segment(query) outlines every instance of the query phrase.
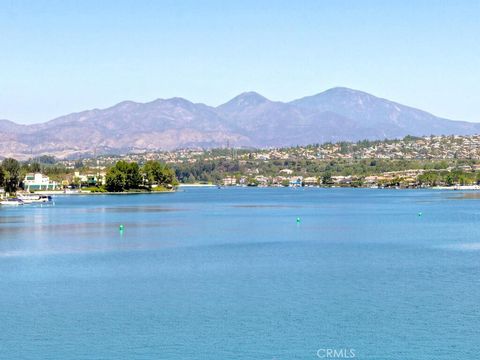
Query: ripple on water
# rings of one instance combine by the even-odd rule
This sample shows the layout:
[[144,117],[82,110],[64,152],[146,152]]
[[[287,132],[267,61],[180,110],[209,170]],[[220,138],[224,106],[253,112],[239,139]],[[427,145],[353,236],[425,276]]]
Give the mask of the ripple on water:
[[80,212],[97,213],[95,212],[120,213],[155,213],[170,212],[185,211],[188,209],[181,208],[177,208],[154,206],[121,206],[119,207],[103,207],[91,208],[79,209]]
[[472,243],[462,243],[452,244],[441,246],[442,249],[444,249],[456,251],[480,251],[480,242],[474,242]]

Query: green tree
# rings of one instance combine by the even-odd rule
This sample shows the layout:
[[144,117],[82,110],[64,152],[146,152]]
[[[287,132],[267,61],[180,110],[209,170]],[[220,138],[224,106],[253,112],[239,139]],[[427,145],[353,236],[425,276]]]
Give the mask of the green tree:
[[40,163],[36,162],[33,162],[30,166],[29,168],[31,172],[37,173],[41,172],[41,167]]
[[128,164],[125,175],[125,187],[127,190],[132,189],[137,189],[141,187],[142,183],[142,177],[138,164],[134,162]]
[[121,192],[127,190],[140,188],[142,185],[142,176],[139,167],[137,163],[129,163],[125,161],[121,160],[116,163],[113,167],[108,170],[105,178],[106,186],[105,186],[108,191],[115,192]]
[[125,190],[126,188],[126,177],[125,173],[120,170],[116,167],[112,167],[107,171],[106,178],[105,180],[106,184],[105,186],[108,191],[113,192],[121,192]]
[[423,185],[432,186],[436,186],[438,183],[440,179],[440,177],[437,172],[426,172],[418,176],[418,182]]
[[5,178],[4,183],[5,191],[10,193],[14,193],[17,191],[20,181],[20,163],[16,160],[12,158],[7,158],[3,160],[2,164],[5,174]]
[[448,173],[445,178],[445,183],[449,186],[455,185],[459,184],[459,173],[455,171],[451,171],[453,172]]
[[74,165],[74,169],[82,169],[84,166],[84,164],[82,160],[79,160],[75,161]]
[[364,179],[362,178],[358,178],[354,180],[353,180],[351,184],[352,187],[363,187],[364,185]]
[[5,173],[1,164],[0,165],[0,188],[4,187],[5,185]]
[[52,165],[56,163],[57,161],[55,157],[54,156],[44,155],[39,157],[38,157],[34,159],[35,161],[40,163],[43,164],[48,164]]
[[150,187],[156,183],[158,183],[159,179],[162,177],[163,167],[161,163],[157,161],[150,160],[145,163],[142,170],[143,170],[145,183],[146,186]]
[[145,185],[150,187],[154,184],[163,185],[175,185],[178,183],[176,179],[175,172],[171,168],[164,164],[158,161],[147,161],[143,167],[143,172],[145,176]]
[[322,184],[327,185],[332,185],[333,183],[333,181],[332,176],[330,172],[325,172],[322,177]]

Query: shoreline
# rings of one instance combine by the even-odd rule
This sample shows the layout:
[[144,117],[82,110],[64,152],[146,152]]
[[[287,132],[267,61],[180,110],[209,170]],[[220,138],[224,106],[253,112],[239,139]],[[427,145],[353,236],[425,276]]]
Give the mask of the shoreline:
[[81,195],[127,195],[150,194],[158,194],[175,193],[177,190],[167,190],[165,191],[152,191],[124,192],[101,192],[81,191],[75,192],[53,191],[37,191],[33,193],[28,193],[32,195],[34,194],[41,195],[76,195],[74,196]]
[[[147,194],[151,195],[156,194],[169,194],[178,192],[186,188],[214,188],[219,187],[219,185],[207,184],[181,184],[176,187],[176,189],[163,191],[155,191],[147,192],[149,191],[127,192],[99,192],[81,191],[75,192],[53,191],[37,191],[31,194],[44,195],[53,195],[64,196],[72,195],[76,196],[87,195],[134,195]],[[335,186],[330,187],[314,186],[306,186],[303,188],[314,189],[359,189],[382,190],[444,190],[451,191],[480,190],[480,185],[468,185],[462,186],[459,185],[455,186],[446,186],[426,187],[404,188],[387,187],[383,188],[379,187],[374,188],[372,187],[351,187],[345,186],[341,187]],[[243,186],[220,186],[221,189],[236,188],[284,188],[296,189],[304,187],[289,187],[267,186],[257,186],[253,187]]]
[[179,184],[178,187],[216,187],[219,185],[211,184],[193,183],[191,184]]

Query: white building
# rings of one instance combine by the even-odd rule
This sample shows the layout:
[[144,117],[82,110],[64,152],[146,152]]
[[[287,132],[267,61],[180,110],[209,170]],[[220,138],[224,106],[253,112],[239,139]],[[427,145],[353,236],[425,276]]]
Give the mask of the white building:
[[106,176],[106,172],[100,172],[93,174],[94,173],[88,174],[81,174],[77,171],[78,172],[74,172],[74,179],[78,179],[77,180],[81,185],[92,186],[105,185]]
[[305,177],[303,181],[305,185],[318,185],[319,183],[318,178],[316,177]]
[[40,173],[30,173],[25,176],[24,182],[23,180],[24,186],[25,191],[44,190],[54,190],[58,187],[58,183],[54,182],[55,181],[50,181],[49,177]]
[[258,185],[267,185],[269,181],[269,178],[262,175],[258,175],[260,176],[255,176],[255,180],[260,184]]
[[283,169],[279,171],[280,173],[289,175],[293,174],[293,170],[289,169]]
[[236,178],[234,177],[227,177],[222,180],[224,185],[227,186],[232,186],[236,185]]

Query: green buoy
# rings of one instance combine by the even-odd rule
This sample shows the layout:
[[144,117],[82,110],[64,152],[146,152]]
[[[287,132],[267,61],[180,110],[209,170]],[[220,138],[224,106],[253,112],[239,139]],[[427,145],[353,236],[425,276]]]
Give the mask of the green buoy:
[[298,224],[300,224],[301,220],[300,217],[297,217],[296,222]]
[[423,215],[422,212],[418,212],[418,216],[422,216]]
[[124,229],[124,225],[122,224],[120,224],[119,229],[121,231],[125,230]]

